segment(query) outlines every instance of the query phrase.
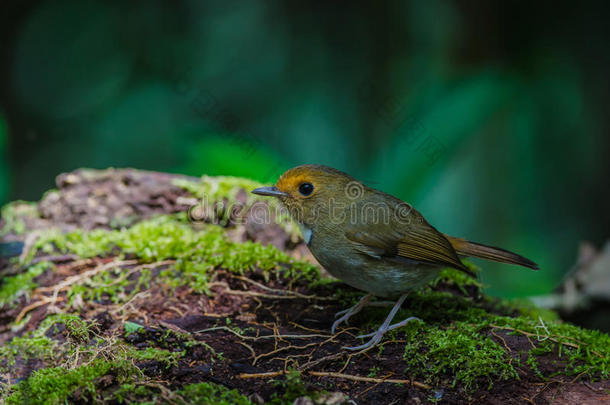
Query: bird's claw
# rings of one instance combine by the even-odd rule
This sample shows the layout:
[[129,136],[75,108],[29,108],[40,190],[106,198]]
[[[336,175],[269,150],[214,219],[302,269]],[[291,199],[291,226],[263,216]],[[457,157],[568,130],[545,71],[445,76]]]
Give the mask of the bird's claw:
[[334,322],[331,328],[331,334],[333,334],[334,336],[336,328],[343,322],[348,323],[348,318],[350,317],[346,317],[347,314],[338,319]]
[[354,351],[364,350],[373,347],[382,340],[383,334],[383,333],[379,334],[379,329],[377,332],[373,333],[373,338],[363,345],[352,347],[345,346],[344,349]]
[[395,324],[391,325],[390,324],[392,320],[400,308],[402,304],[406,298],[407,294],[403,294],[396,302],[394,306],[383,323],[378,330],[371,334],[362,335],[358,338],[365,338],[371,336],[373,337],[366,343],[362,345],[353,347],[344,347],[345,349],[354,351],[359,350],[366,350],[374,346],[380,342],[386,332],[395,328],[403,326],[407,323],[413,320],[419,320],[415,317],[410,317],[402,321]]
[[[387,328],[386,332],[406,325],[408,323],[416,320],[421,321],[421,319],[416,317],[409,317],[402,321],[395,324],[391,325]],[[377,332],[378,331],[367,334],[365,334],[357,336],[357,338],[367,338],[373,336],[377,333]]]
[[339,311],[333,316],[336,318],[349,312],[353,307],[349,307],[351,308],[348,308],[344,310]]
[[360,312],[363,307],[369,304],[369,302],[372,297],[373,296],[369,294],[362,297],[357,304],[345,310],[340,311],[335,314],[335,318],[338,316],[343,315],[334,322],[331,328],[331,333],[334,334],[336,329],[340,324],[344,322],[347,324],[350,317]]

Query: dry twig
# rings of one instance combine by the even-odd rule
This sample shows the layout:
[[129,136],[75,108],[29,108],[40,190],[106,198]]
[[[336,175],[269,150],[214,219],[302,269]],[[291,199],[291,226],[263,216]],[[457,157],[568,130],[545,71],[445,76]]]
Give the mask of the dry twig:
[[[400,384],[411,385],[418,388],[428,390],[432,387],[426,384],[412,380],[404,379],[375,378],[331,372],[307,371],[306,374],[317,377],[321,377],[340,378],[358,382],[375,383],[375,384],[384,383]],[[243,373],[238,375],[238,378],[242,379],[271,378],[287,374],[285,371],[273,371],[275,372],[255,373]]]

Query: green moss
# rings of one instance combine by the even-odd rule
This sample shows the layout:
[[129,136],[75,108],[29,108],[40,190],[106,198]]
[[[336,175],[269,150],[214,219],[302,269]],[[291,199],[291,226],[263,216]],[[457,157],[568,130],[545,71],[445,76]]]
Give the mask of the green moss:
[[148,385],[140,385],[136,383],[124,383],[111,395],[119,404],[132,404],[137,403],[141,405],[147,403],[154,404],[154,401],[146,402],[146,400],[154,398],[158,396],[158,392]]
[[23,234],[26,230],[26,226],[23,217],[38,217],[39,215],[36,203],[21,201],[14,201],[3,206],[1,212],[1,216],[5,223],[4,227],[0,231],[0,236],[6,235],[12,232],[17,235]]
[[[0,371],[7,371],[16,364],[17,360],[27,361],[31,359],[37,360],[42,367],[46,364],[55,364],[78,348],[80,344],[86,343],[92,335],[92,329],[95,324],[95,321],[86,321],[74,314],[54,314],[46,317],[36,330],[27,333],[20,337],[15,337],[0,348]],[[61,343],[49,337],[56,334],[60,325],[64,325],[68,341]]]
[[133,375],[140,373],[129,361],[109,361],[98,359],[88,364],[68,371],[63,367],[56,367],[37,370],[26,380],[20,382],[12,389],[12,393],[5,402],[9,405],[13,404],[50,405],[67,403],[77,391],[80,401],[99,401],[101,393],[96,389],[96,382],[100,377],[111,374],[120,382],[133,380]]
[[211,361],[214,362],[221,357],[204,341],[196,340],[191,333],[180,332],[170,329],[162,329],[146,328],[134,322],[126,322],[124,326],[125,334],[124,336],[127,341],[145,341],[152,346],[156,346],[161,349],[143,350],[139,350],[135,353],[130,352],[129,357],[144,360],[154,360],[166,363],[168,367],[172,365],[176,365],[178,360],[193,348],[198,346],[203,347],[208,350],[211,355]]
[[[456,269],[448,268],[442,269],[437,278],[430,283],[431,286],[436,286],[440,283],[452,284],[456,286],[461,290],[463,294],[467,295],[466,287],[471,286],[481,289],[485,286],[476,278]],[[464,261],[464,263],[475,275],[481,270],[471,263]]]
[[127,357],[132,359],[136,361],[156,361],[164,364],[165,368],[167,369],[173,366],[177,366],[178,360],[184,356],[185,352],[171,352],[168,350],[150,347],[141,350],[135,349],[130,349],[127,353]]
[[55,341],[44,336],[38,336],[28,335],[24,337],[14,337],[9,343],[0,346],[0,373],[9,372],[16,364],[18,359],[25,361],[32,359],[36,359],[43,363],[54,358],[57,345]]
[[[90,346],[82,346],[77,343],[60,343],[44,335],[60,324],[65,325],[69,335],[83,335],[89,325],[74,315],[59,314],[48,317],[36,331],[29,333],[25,338],[15,338],[7,345],[0,348],[0,355],[4,364],[8,357],[26,359],[26,355],[30,355],[38,361],[59,364],[63,363],[64,359],[73,358],[77,351],[83,360],[79,367],[71,368],[66,364],[59,367],[40,368],[18,384],[3,389],[2,403],[13,404],[59,404],[75,402],[108,402],[131,403],[149,400],[153,403],[159,394],[158,384],[149,382],[137,366],[138,363],[152,361],[160,362],[168,369],[177,365],[184,353],[149,347],[141,350],[115,343],[111,346],[107,346],[100,341],[96,344],[98,349],[92,351]],[[250,404],[248,400],[233,390],[212,384],[203,383],[188,385],[179,391],[169,394],[178,403],[223,403],[230,404],[237,403]],[[6,371],[15,364],[7,364]]]
[[599,331],[584,329],[577,326],[559,321],[545,321],[541,318],[534,320],[522,316],[515,318],[503,316],[494,316],[490,315],[488,324],[501,327],[515,334],[527,334],[536,347],[529,352],[538,357],[544,356],[550,353],[557,353],[559,357],[565,364],[563,372],[568,375],[575,375],[582,374],[585,378],[594,379],[610,379],[610,336]]
[[[279,390],[283,391],[284,394],[274,393],[269,404],[279,405],[282,404],[292,404],[297,398],[305,396],[309,393],[302,379],[301,373],[296,370],[290,370],[283,378],[275,380],[274,384]],[[314,396],[312,392],[312,396]]]
[[[472,298],[428,288],[412,293],[396,316],[397,320],[412,316],[420,318],[422,322],[415,321],[402,328],[388,332],[385,342],[400,338],[406,340],[404,355],[406,366],[404,373],[439,387],[452,386],[470,393],[480,388],[487,389],[495,382],[516,378],[520,359],[518,355],[506,349],[503,341],[492,334],[507,333],[527,336],[534,346],[525,354],[524,363],[542,378],[550,378],[554,375],[545,375],[538,366],[545,356],[559,357],[555,370],[564,375],[581,375],[589,379],[606,379],[610,377],[610,337],[604,333],[580,328],[557,320],[557,315],[549,311],[538,310],[527,302],[494,301],[485,297]],[[371,331],[377,328],[388,312],[388,308],[372,308],[368,307],[358,316],[366,321],[362,327],[363,331]],[[444,279],[443,283],[450,285],[456,281]],[[383,352],[383,344],[379,350]],[[404,339],[402,333],[407,335]]]
[[[143,261],[152,263],[168,259],[176,259],[175,266],[162,272],[161,278],[171,286],[190,285],[197,292],[208,292],[207,284],[209,272],[217,267],[240,273],[250,269],[261,268],[267,278],[285,269],[291,278],[304,278],[311,282],[319,280],[317,268],[310,264],[295,260],[283,252],[270,246],[265,247],[254,243],[235,243],[227,237],[222,227],[209,224],[196,231],[188,222],[186,213],[173,215],[168,215],[141,222],[129,228],[113,230],[74,231],[65,234],[54,228],[42,231],[33,248],[29,250],[25,263],[30,262],[38,252],[51,253],[72,253],[84,258],[119,254],[135,256]],[[118,303],[126,301],[142,289],[147,288],[150,280],[150,271],[145,269],[140,271],[136,281],[136,288],[131,288],[129,294],[124,293],[131,282],[127,279],[125,270],[117,268],[95,275],[71,286],[67,293],[71,304],[75,298],[100,300],[106,298]],[[208,200],[234,199],[237,192],[242,189],[248,191],[262,184],[250,180],[230,177],[205,178],[200,182],[176,179],[176,183],[200,197],[208,196]],[[34,278],[41,274],[41,266],[35,266],[24,273],[5,280],[0,289],[0,305],[14,302],[20,296],[35,288]],[[16,223],[15,206],[10,205],[6,207],[7,222]],[[277,218],[291,234],[298,235],[297,227],[291,222]],[[276,209],[277,202],[272,199],[263,199]],[[250,193],[248,197],[249,204],[259,199]]]
[[[607,379],[610,375],[610,337],[603,333],[584,329],[559,321],[555,313],[537,308],[528,301],[493,300],[481,294],[474,294],[476,298],[472,298],[472,286],[480,290],[483,286],[476,280],[458,271],[444,270],[430,286],[410,294],[402,310],[395,316],[397,320],[412,316],[420,317],[424,322],[413,322],[402,328],[389,332],[386,336],[386,342],[400,338],[406,340],[404,356],[406,365],[405,374],[425,381],[435,386],[443,387],[448,385],[462,389],[469,393],[481,388],[486,389],[495,382],[517,378],[518,356],[506,349],[502,341],[491,333],[507,332],[515,334],[526,334],[535,347],[525,353],[524,363],[542,378],[550,378],[554,376],[544,374],[538,366],[545,356],[559,356],[559,372],[566,375],[582,375],[590,379]],[[388,309],[368,307],[357,317],[365,321],[361,327],[363,331],[374,331],[387,315]],[[345,305],[351,305],[361,297],[361,293],[339,289],[334,292]],[[455,290],[456,286],[464,295],[447,292]]]
[[[449,384],[463,388],[467,393],[479,388],[489,387],[495,382],[517,377],[516,360],[499,339],[492,340],[490,330],[507,331],[512,334],[527,335],[534,346],[527,354],[527,364],[543,378],[551,378],[538,370],[539,359],[552,353],[559,355],[561,373],[567,375],[583,375],[590,379],[606,379],[610,377],[610,336],[597,331],[587,330],[559,321],[544,319],[540,314],[535,320],[529,313],[516,317],[492,314],[465,298],[437,292],[422,292],[414,294],[408,309],[400,311],[398,316],[418,316],[426,323],[413,322],[400,329],[407,334],[404,357],[407,365],[406,374],[415,376],[435,385]],[[451,381],[442,381],[448,375],[452,376]]]
[[128,273],[123,269],[118,267],[101,273],[96,274],[80,283],[74,285],[68,290],[67,295],[70,304],[78,297],[85,301],[92,300],[99,301],[106,297],[115,303],[123,302],[130,297],[139,291],[139,289],[131,291],[131,294],[126,294],[125,289],[132,283],[127,279]]
[[[9,371],[14,367],[16,358],[26,362],[30,357],[41,368],[33,373],[28,379],[5,390],[3,399],[8,403],[55,404],[70,402],[74,398],[83,402],[90,402],[111,400],[113,395],[96,386],[98,378],[111,375],[111,380],[124,385],[117,392],[117,400],[129,386],[137,387],[137,393],[141,394],[146,390],[139,384],[146,380],[143,374],[135,364],[152,361],[159,362],[167,369],[176,366],[185,353],[150,347],[139,350],[115,341],[111,344],[96,337],[92,340],[92,324],[74,315],[60,314],[49,316],[43,321],[38,329],[21,338],[13,338],[9,344],[0,348],[1,367],[0,372]],[[50,339],[47,335],[56,333],[59,325],[64,325],[68,340]],[[82,364],[78,367],[70,366],[70,361],[80,357]],[[62,364],[61,367],[44,368],[45,366]]]
[[10,305],[14,305],[17,300],[23,295],[34,289],[37,285],[34,281],[35,278],[43,274],[45,271],[54,267],[50,262],[40,262],[30,266],[22,273],[12,276],[3,278],[0,285],[0,306]]
[[439,385],[443,382],[442,378],[448,374],[454,377],[448,382],[451,387],[458,385],[465,390],[469,391],[479,386],[481,381],[485,381],[487,386],[491,387],[495,381],[507,380],[518,376],[516,371],[509,362],[507,353],[500,345],[480,333],[480,327],[463,322],[456,322],[446,328],[438,327],[427,327],[421,323],[413,322],[406,329],[407,334],[404,357],[407,366],[406,374],[421,378],[427,382]]
[[176,393],[183,398],[178,403],[185,404],[207,404],[230,405],[251,405],[252,403],[248,398],[238,393],[237,390],[230,390],[223,386],[211,383],[203,382],[202,383],[190,384],[185,386]]
[[[250,242],[238,243],[230,240],[219,226],[207,225],[201,230],[196,230],[178,216],[161,216],[153,219],[141,222],[128,229],[116,230],[96,230],[89,232],[78,230],[65,234],[55,231],[48,231],[41,235],[33,249],[48,252],[74,253],[82,257],[104,256],[113,253],[129,254],[147,262],[156,262],[172,258],[176,261],[173,267],[161,272],[160,278],[171,286],[189,285],[197,292],[207,292],[208,273],[218,267],[241,274],[248,270],[261,269],[267,278],[282,271],[286,271],[288,277],[313,281],[319,278],[318,268],[306,262],[296,260],[279,249]],[[79,285],[72,286],[69,295],[98,299],[105,295],[117,302],[126,300],[138,290],[132,291],[129,296],[119,296],[129,283],[123,275],[125,270],[117,268],[112,271],[101,273]],[[139,278],[139,283],[144,286],[148,283]]]
[[57,332],[57,328],[60,324],[65,326],[68,336],[76,341],[85,342],[89,339],[92,333],[92,327],[94,327],[96,323],[95,321],[89,321],[81,319],[79,316],[72,314],[54,314],[48,316],[43,320],[38,328],[34,333],[35,336],[43,336],[50,330],[54,328]]

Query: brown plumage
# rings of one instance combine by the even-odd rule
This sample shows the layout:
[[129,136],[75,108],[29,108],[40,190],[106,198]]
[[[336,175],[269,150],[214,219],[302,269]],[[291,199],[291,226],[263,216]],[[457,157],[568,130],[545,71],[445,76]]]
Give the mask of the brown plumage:
[[468,241],[462,238],[457,238],[446,235],[445,236],[448,240],[458,255],[469,257],[475,257],[503,263],[518,265],[537,270],[539,269],[538,265],[530,260],[520,255],[501,248],[494,247],[474,242]]
[[[304,165],[289,170],[282,175],[274,187],[264,187],[252,191],[258,194],[278,197],[301,227],[305,239],[313,255],[333,275],[350,285],[374,295],[386,297],[401,296],[394,309],[370,342],[357,348],[369,347],[379,341],[389,327],[389,322],[409,291],[424,285],[434,278],[442,267],[452,267],[471,274],[459,256],[470,256],[537,269],[536,264],[520,255],[505,250],[476,243],[442,234],[426,221],[424,217],[410,205],[390,195],[366,186],[348,175],[335,169],[318,165]],[[361,309],[371,299],[369,295],[332,325],[333,332],[337,325]]]

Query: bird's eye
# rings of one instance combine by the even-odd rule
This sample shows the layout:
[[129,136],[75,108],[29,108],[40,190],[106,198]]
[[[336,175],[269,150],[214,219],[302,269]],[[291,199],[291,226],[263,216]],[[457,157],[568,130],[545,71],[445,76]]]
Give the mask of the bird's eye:
[[299,189],[298,189],[300,194],[304,196],[310,196],[314,189],[314,187],[311,183],[307,182],[300,184]]

